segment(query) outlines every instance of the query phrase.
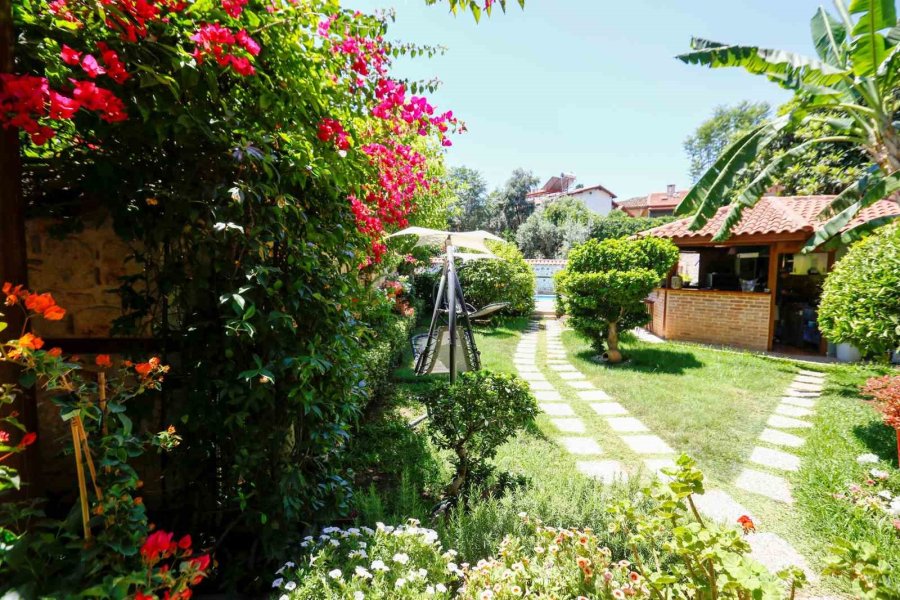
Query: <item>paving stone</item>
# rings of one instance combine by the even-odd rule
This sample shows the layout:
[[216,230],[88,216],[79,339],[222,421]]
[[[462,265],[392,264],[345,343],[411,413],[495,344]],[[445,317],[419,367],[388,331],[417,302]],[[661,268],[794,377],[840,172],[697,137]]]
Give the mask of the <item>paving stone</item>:
[[796,448],[802,446],[805,440],[802,438],[792,434],[778,430],[768,428],[763,430],[759,439],[762,441],[770,444]]
[[765,566],[772,573],[793,566],[799,567],[814,581],[816,576],[811,571],[805,558],[784,539],[776,534],[769,532],[748,534],[745,538],[751,548],[750,557]]
[[549,358],[545,361],[549,365],[570,365],[569,361],[565,358],[559,358],[555,359]]
[[513,356],[514,360],[525,361],[534,361],[536,357],[536,354],[532,353],[529,354],[517,353]]
[[808,421],[804,421],[789,417],[777,415],[771,415],[766,424],[770,427],[786,429],[797,428],[808,428],[812,426]]
[[800,464],[800,457],[780,450],[762,447],[754,447],[750,457],[751,462],[774,469],[790,471],[798,471]]
[[586,476],[602,481],[604,483],[611,483],[617,479],[623,479],[629,476],[622,465],[619,461],[611,460],[604,460],[602,461],[578,461],[576,464],[577,469]]
[[815,400],[811,398],[806,398],[787,396],[781,399],[782,403],[807,408],[811,408],[815,406]]
[[820,392],[805,390],[790,387],[786,390],[785,395],[790,396],[809,398],[818,398],[822,395]]
[[724,524],[735,526],[737,525],[737,519],[744,515],[754,518],[749,511],[725,492],[721,490],[709,490],[701,495],[695,495],[693,498],[695,504],[700,512],[714,521]]
[[550,365],[551,369],[558,372],[563,372],[567,371],[570,372],[574,372],[578,370],[572,365],[568,363],[564,363],[562,364],[554,364]]
[[590,390],[594,389],[593,383],[585,380],[570,381],[566,381],[567,385],[575,389],[582,390]]
[[672,477],[663,473],[662,470],[671,468],[675,466],[675,462],[671,459],[663,458],[661,459],[644,459],[644,463],[648,471],[661,479],[661,480],[668,481],[672,480]]
[[561,401],[562,398],[559,392],[555,390],[538,390],[533,392],[535,397],[539,401]]
[[578,392],[579,399],[590,401],[601,401],[612,400],[604,391],[600,390],[590,390],[588,391],[584,391]]
[[562,379],[568,381],[580,379],[586,379],[585,375],[580,372],[576,371],[563,371],[556,374]]
[[612,430],[618,432],[626,432],[630,433],[637,432],[645,432],[650,430],[638,419],[633,417],[609,417],[606,420]]
[[589,437],[562,437],[558,439],[567,451],[573,454],[586,455],[592,455],[601,454],[602,450],[595,440]]
[[814,392],[821,392],[824,387],[822,383],[807,383],[794,381],[790,386],[794,389],[803,391]]
[[790,490],[790,484],[782,477],[746,468],[739,475],[734,484],[739,488],[754,493],[762,495],[777,501],[789,504],[793,504],[793,500]]
[[530,388],[533,392],[536,391],[542,391],[553,390],[555,389],[551,383],[545,380],[535,380],[533,381],[525,379],[529,384]]
[[550,420],[554,426],[561,431],[569,433],[585,433],[585,424],[581,419],[575,418],[554,418]]
[[540,403],[539,406],[540,410],[551,416],[576,416],[571,406],[565,403]]
[[818,371],[804,370],[799,370],[798,374],[806,376],[810,376],[822,378],[826,377],[825,373],[823,373]]
[[547,380],[545,376],[535,368],[535,372],[526,372],[521,375],[521,378],[529,382],[530,383],[535,381],[546,382]]
[[616,402],[605,402],[601,403],[591,403],[591,407],[598,415],[605,416],[623,415],[628,414],[628,411],[620,404]]
[[533,364],[515,364],[516,368],[520,374],[541,374],[541,372],[537,366]]
[[808,409],[787,404],[781,404],[775,408],[775,413],[783,416],[794,417],[805,417],[813,415],[813,411]]
[[669,454],[674,452],[662,439],[655,435],[629,435],[622,436],[622,440],[635,452],[639,454]]
[[823,377],[818,377],[802,375],[798,375],[794,377],[794,382],[798,382],[810,384],[823,384],[825,380]]

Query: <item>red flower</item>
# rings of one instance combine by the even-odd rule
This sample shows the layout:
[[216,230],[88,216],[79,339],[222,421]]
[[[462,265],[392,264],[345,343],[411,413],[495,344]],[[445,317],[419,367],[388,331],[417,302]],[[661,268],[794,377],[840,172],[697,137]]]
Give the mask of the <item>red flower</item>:
[[55,347],[47,351],[47,355],[55,358],[59,358],[62,354],[62,349],[59,347]]
[[210,564],[211,560],[209,554],[205,554],[198,557],[194,558],[190,560],[190,565],[200,571],[206,571]]
[[178,542],[178,547],[183,550],[189,550],[192,545],[191,535],[187,534],[181,538]]
[[756,528],[754,523],[750,517],[746,515],[742,515],[736,520],[741,526],[745,534],[746,533],[755,532]]
[[174,534],[160,530],[150,534],[142,546],[140,552],[144,562],[151,565],[156,563],[161,558],[166,557],[175,550],[176,546],[172,541],[173,535]]
[[34,443],[37,438],[37,434],[34,432],[27,432],[19,442],[19,448],[24,448]]
[[100,367],[105,368],[112,367],[112,361],[109,355],[105,354],[95,356],[95,364]]
[[60,56],[63,62],[69,65],[78,65],[81,60],[82,53],[79,52],[64,44],[61,49]]

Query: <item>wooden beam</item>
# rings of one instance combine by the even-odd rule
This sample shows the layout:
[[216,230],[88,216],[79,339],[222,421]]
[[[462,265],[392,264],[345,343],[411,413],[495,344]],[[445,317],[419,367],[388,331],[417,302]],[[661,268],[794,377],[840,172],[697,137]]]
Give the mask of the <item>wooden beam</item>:
[[781,244],[776,242],[770,245],[769,260],[768,277],[767,286],[770,292],[770,306],[767,350],[773,350],[774,338],[778,276],[778,265],[780,256]]
[[[27,254],[25,234],[25,208],[22,195],[19,131],[16,127],[0,128],[0,218],[0,284],[6,281],[27,285]],[[12,11],[12,0],[0,0],[0,73],[14,73],[14,48],[15,38]],[[9,466],[17,469],[26,485],[22,493],[25,497],[32,497],[41,493],[37,476],[40,471],[38,463],[39,451],[36,445],[11,457]],[[29,431],[38,431],[38,421],[35,393],[24,393],[19,398],[14,409],[19,411],[21,421]],[[9,326],[0,336],[0,341],[6,340],[22,331],[22,316],[18,310],[4,310],[4,316]],[[18,370],[6,365],[0,365],[0,384],[18,382]]]

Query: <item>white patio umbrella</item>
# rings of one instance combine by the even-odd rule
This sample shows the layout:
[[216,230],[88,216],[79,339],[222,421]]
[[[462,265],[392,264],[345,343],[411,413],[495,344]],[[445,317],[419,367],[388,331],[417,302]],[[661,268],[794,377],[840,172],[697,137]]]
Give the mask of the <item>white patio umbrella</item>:
[[417,236],[418,240],[415,246],[444,245],[470,249],[479,251],[483,253],[492,254],[486,244],[488,240],[493,241],[504,242],[505,240],[489,232],[481,230],[462,232],[452,232],[420,227],[409,227],[388,236],[389,238],[410,235]]

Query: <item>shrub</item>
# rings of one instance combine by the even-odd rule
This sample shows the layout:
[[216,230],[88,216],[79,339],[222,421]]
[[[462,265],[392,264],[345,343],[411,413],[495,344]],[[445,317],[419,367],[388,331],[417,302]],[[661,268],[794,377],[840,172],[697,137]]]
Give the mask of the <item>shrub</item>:
[[501,302],[510,302],[509,306],[504,310],[507,314],[525,316],[529,315],[534,311],[535,276],[532,268],[526,263],[522,254],[513,244],[505,243],[490,244],[492,250],[501,260],[477,260],[467,263],[459,269],[459,277],[467,302],[479,308],[492,303]]
[[618,210],[613,210],[607,216],[594,219],[591,223],[590,237],[599,241],[627,237],[639,232],[644,231],[675,220],[675,217],[630,217],[625,212]]
[[854,245],[836,265],[825,281],[818,314],[818,324],[824,335],[831,341],[852,344],[867,356],[881,356],[900,347],[900,280],[900,223],[881,228],[873,235]]
[[417,521],[411,520],[407,525],[393,527],[379,523],[376,529],[365,527],[344,529],[326,527],[318,538],[307,537],[302,543],[308,553],[298,561],[299,565],[289,561],[278,571],[272,585],[281,600],[362,599],[418,599],[424,597],[449,599],[459,583],[458,568],[454,563],[455,551],[443,552],[435,531],[420,527]]
[[878,408],[882,413],[885,424],[896,430],[898,463],[900,463],[900,376],[883,376],[869,379],[862,390],[863,394],[873,397],[878,404]]
[[651,237],[634,240],[621,239],[600,241],[590,240],[570,251],[568,267],[556,275],[556,284],[566,311],[571,317],[573,327],[590,340],[595,350],[603,352],[605,343],[607,347],[605,357],[613,363],[622,359],[617,347],[619,332],[644,324],[648,319],[648,313],[642,301],[657,286],[678,258],[678,249],[669,241]]
[[538,411],[537,404],[526,383],[512,375],[482,371],[462,373],[455,383],[443,382],[435,386],[424,400],[427,407],[429,419],[429,432],[438,447],[452,451],[455,455],[455,476],[448,488],[448,494],[452,496],[458,494],[464,484],[483,479],[490,471],[488,461],[495,456],[498,447],[520,429],[532,422]]

